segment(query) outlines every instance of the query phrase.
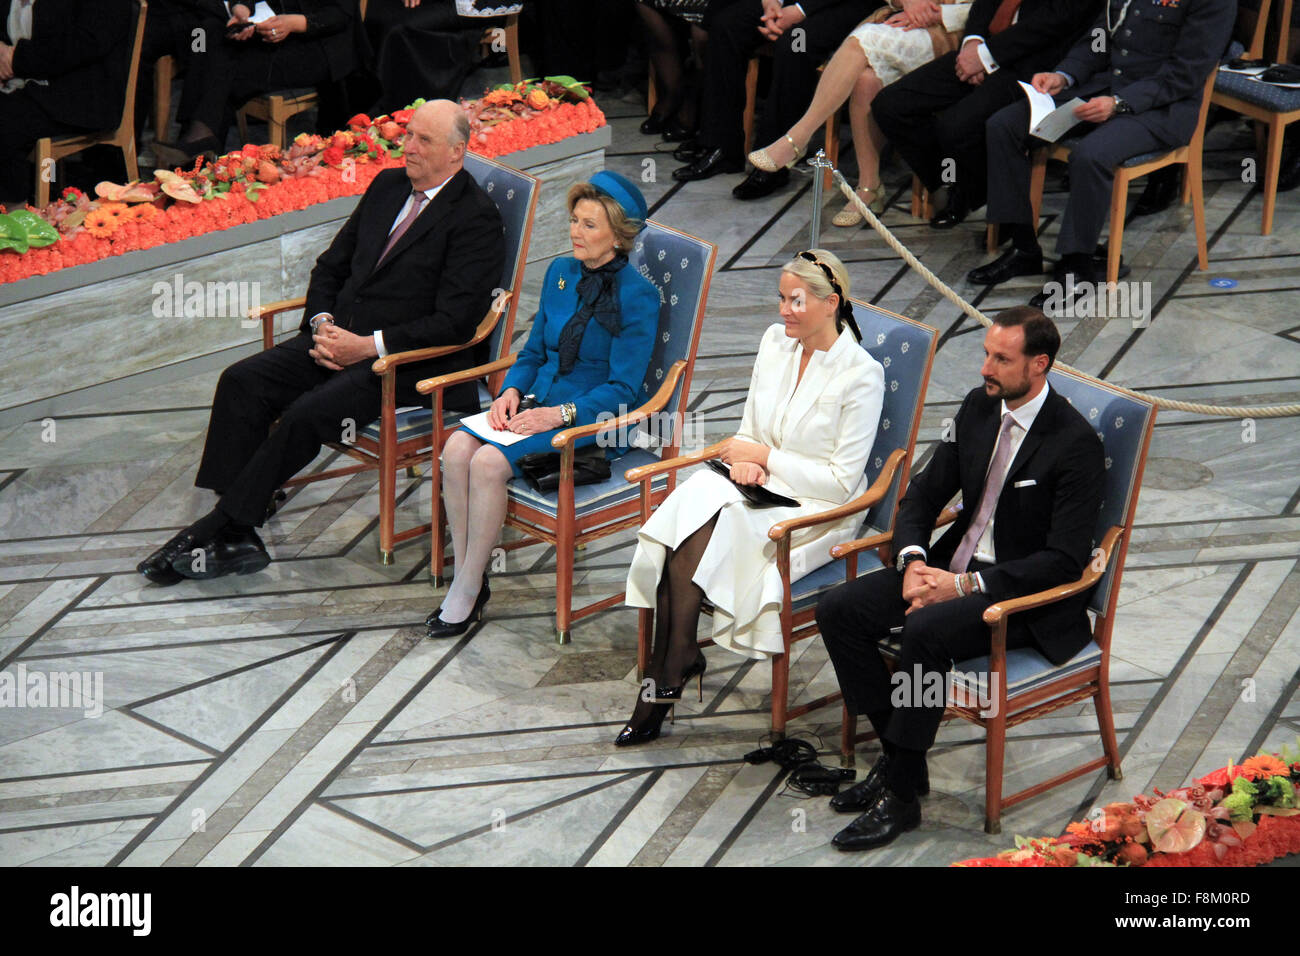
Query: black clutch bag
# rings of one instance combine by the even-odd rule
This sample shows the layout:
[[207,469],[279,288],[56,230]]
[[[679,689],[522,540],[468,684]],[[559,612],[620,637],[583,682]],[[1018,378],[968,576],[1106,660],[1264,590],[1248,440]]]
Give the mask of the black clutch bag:
[[730,468],[718,459],[710,459],[705,463],[712,469],[727,478],[745,499],[748,506],[755,508],[794,507],[800,507],[800,503],[796,500],[776,493],[760,485],[744,485],[736,482],[730,478]]
[[[560,483],[560,452],[540,452],[521,456],[516,464],[529,484],[541,493],[549,493],[557,490]],[[574,451],[574,485],[597,483],[608,479],[611,474],[611,468],[604,449],[598,446],[590,446]]]

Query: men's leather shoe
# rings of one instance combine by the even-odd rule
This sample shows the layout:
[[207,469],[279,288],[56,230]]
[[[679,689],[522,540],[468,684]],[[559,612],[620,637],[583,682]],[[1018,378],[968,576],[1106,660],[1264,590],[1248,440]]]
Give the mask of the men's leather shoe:
[[[1138,217],[1156,214],[1170,207],[1179,198],[1181,183],[1176,167],[1168,167],[1150,174],[1146,185],[1133,210],[1133,216]],[[1168,174],[1172,171],[1173,175]]]
[[967,280],[975,285],[996,285],[1018,276],[1042,274],[1043,268],[1041,252],[1035,253],[1023,252],[1013,247],[991,262],[972,270],[968,273]]
[[946,206],[930,220],[930,227],[937,230],[947,230],[955,227],[965,220],[970,210],[963,194],[955,188],[950,190]]
[[214,539],[205,545],[201,557],[186,552],[173,559],[172,568],[179,574],[190,579],[205,580],[231,574],[245,574],[257,572],[265,568],[271,560],[262,542],[254,530],[237,531],[228,526],[217,533]]
[[153,583],[166,586],[179,583],[184,577],[173,569],[172,562],[179,557],[187,555],[198,543],[188,527],[175,536],[137,565],[137,571]]
[[790,174],[788,168],[782,168],[770,173],[755,169],[739,184],[731,191],[734,197],[741,200],[751,200],[765,197],[787,185],[789,181]]
[[708,151],[707,147],[703,146],[693,137],[682,142],[674,150],[672,155],[675,160],[685,163],[693,163]]
[[875,803],[864,813],[833,837],[832,844],[841,851],[859,851],[886,845],[902,834],[919,826],[921,819],[920,801],[916,799],[907,802],[901,801],[889,788],[883,788]]
[[[883,753],[866,777],[848,789],[832,796],[829,802],[832,809],[842,813],[861,813],[869,808],[876,802],[884,788],[890,762],[889,756]],[[917,796],[925,796],[930,792],[927,767],[921,783],[917,788]]]
[[673,171],[673,179],[684,182],[707,179],[719,174],[739,172],[743,167],[743,163],[740,159],[728,158],[721,148],[711,148],[702,153],[699,157],[688,165]]

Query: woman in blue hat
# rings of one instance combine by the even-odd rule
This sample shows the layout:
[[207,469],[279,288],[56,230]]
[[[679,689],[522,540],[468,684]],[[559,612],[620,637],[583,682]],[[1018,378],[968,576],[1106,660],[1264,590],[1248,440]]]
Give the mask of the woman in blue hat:
[[[508,480],[521,474],[516,463],[526,454],[552,451],[551,438],[561,429],[595,422],[602,413],[618,414],[636,408],[639,390],[651,359],[661,300],[656,286],[627,265],[627,254],[648,213],[645,198],[631,181],[615,172],[603,171],[568,191],[568,209],[573,256],[556,259],[548,268],[530,335],[487,414],[487,428],[457,430],[446,442],[442,457],[442,494],[451,532],[455,565],[453,581],[440,607],[427,617],[428,638],[462,636],[480,616],[490,593],[485,570],[506,518]],[[576,443],[579,448],[596,444],[594,436]],[[508,445],[502,439],[527,436]]]

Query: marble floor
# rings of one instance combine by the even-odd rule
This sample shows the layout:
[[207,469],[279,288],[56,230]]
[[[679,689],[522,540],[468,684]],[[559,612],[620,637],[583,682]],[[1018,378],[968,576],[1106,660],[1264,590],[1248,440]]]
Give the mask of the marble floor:
[[[785,791],[779,770],[742,761],[767,730],[770,678],[766,669],[710,648],[703,703],[687,700],[665,738],[627,751],[611,745],[635,698],[635,613],[619,607],[577,624],[568,647],[552,642],[553,552],[541,546],[509,552],[496,571],[485,625],[470,641],[424,642],[420,621],[437,602],[423,540],[400,547],[393,567],[377,563],[375,480],[367,476],[317,483],[295,493],[264,530],[275,563],[259,575],[157,588],[133,573],[134,563],[211,504],[192,484],[216,377],[204,372],[145,393],[105,395],[53,423],[34,421],[0,431],[0,669],[30,678],[75,673],[103,689],[95,707],[0,708],[0,860],[11,865],[161,866],[454,864],[936,866],[1010,846],[1014,835],[1053,835],[1097,805],[1186,780],[1300,733],[1300,443],[1295,420],[1160,414],[1120,598],[1111,674],[1125,779],[1091,775],[1007,811],[1002,836],[982,832],[982,740],[966,725],[945,725],[929,761],[932,787],[921,828],[878,852],[843,856],[827,840],[846,819]],[[1211,271],[1196,271],[1190,212],[1180,207],[1130,224],[1123,247],[1136,279],[1152,282],[1153,320],[1140,329],[1127,320],[1063,319],[1063,362],[1153,395],[1234,405],[1300,401],[1300,200],[1282,195],[1272,236],[1258,235],[1261,200],[1238,176],[1252,140],[1245,126],[1229,120],[1210,130],[1205,173]],[[729,196],[735,175],[680,187],[665,149],[638,133],[639,103],[633,96],[603,100],[615,135],[608,166],[643,181],[657,220],[712,239],[720,248],[690,401],[710,441],[735,429],[760,332],[773,320],[778,267],[808,243],[813,178],[802,168],[779,194],[743,205]],[[937,326],[942,333],[916,454],[924,460],[963,393],[978,381],[980,330],[909,271],[872,232],[826,228],[821,241],[848,261],[855,295]],[[965,284],[965,271],[983,260],[981,220],[940,235],[907,215],[908,173],[891,162],[886,223],[939,274],[988,313],[1028,298],[1030,278],[988,292]],[[1078,706],[1013,730],[1006,763],[1008,791],[1099,753],[1091,707]],[[618,591],[630,552],[628,532],[578,554],[578,597]],[[791,683],[798,700],[826,693],[835,682],[819,640],[800,645]],[[819,740],[829,762],[838,742],[838,710],[829,707],[792,723],[791,732]],[[427,482],[399,477],[401,523],[429,513]],[[1064,203],[1058,180],[1049,176],[1043,232],[1053,238]],[[530,265],[522,318],[531,314],[545,263]]]

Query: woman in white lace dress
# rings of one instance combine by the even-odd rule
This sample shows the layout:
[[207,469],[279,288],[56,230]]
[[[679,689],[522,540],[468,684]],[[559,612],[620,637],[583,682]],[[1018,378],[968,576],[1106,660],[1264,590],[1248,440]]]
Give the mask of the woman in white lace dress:
[[[884,86],[958,46],[971,3],[960,0],[890,0],[890,7],[882,8],[853,30],[825,66],[809,109],[781,139],[749,154],[748,159],[758,169],[768,172],[793,165],[803,154],[809,139],[848,98],[853,142],[858,168],[858,194],[877,216],[885,210],[879,175],[879,154],[884,142],[883,134],[870,115],[870,103]],[[856,227],[863,219],[851,202],[831,220],[835,226]]]

